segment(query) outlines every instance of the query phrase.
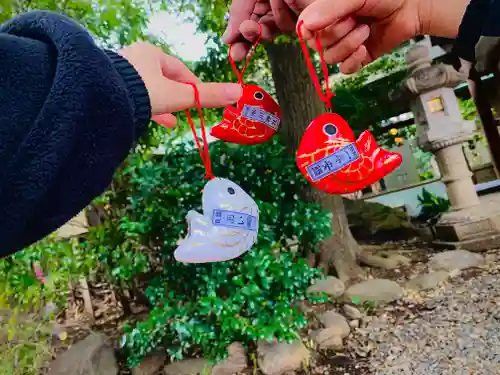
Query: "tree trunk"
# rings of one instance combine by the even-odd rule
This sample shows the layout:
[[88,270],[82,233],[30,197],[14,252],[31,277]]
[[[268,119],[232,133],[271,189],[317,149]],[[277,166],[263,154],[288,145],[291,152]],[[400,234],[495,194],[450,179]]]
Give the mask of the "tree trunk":
[[[325,108],[318,96],[308,73],[306,63],[300,48],[293,44],[274,44],[268,46],[268,54],[270,62],[278,99],[283,117],[280,132],[290,152],[295,155],[301,138],[306,128],[313,119],[325,112]],[[349,228],[343,202],[340,196],[329,195],[310,187],[303,192],[303,196],[306,201],[318,203],[326,210],[333,213],[332,225],[333,235],[319,245],[319,259],[314,259],[315,265],[323,267],[326,273],[330,273],[332,265],[335,269],[338,277],[345,281],[361,278],[363,274],[362,270],[357,263],[357,255],[360,251],[357,242],[353,237]]]

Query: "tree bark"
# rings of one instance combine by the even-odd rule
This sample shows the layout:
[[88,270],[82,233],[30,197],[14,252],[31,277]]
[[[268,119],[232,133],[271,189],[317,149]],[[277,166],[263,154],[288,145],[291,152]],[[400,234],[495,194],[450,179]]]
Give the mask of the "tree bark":
[[[283,117],[280,132],[291,154],[295,154],[304,131],[312,120],[325,112],[325,108],[314,88],[306,66],[306,62],[299,47],[293,44],[271,44],[267,50],[278,99]],[[326,210],[333,213],[332,225],[333,235],[328,239],[319,244],[319,258],[312,260],[310,255],[307,260],[316,265],[324,268],[325,273],[330,273],[332,265],[335,269],[338,277],[344,281],[358,279],[363,277],[363,272],[357,261],[357,255],[360,251],[357,241],[353,237],[349,228],[343,202],[341,196],[328,195],[311,187],[305,190],[302,195],[306,201],[318,203]]]

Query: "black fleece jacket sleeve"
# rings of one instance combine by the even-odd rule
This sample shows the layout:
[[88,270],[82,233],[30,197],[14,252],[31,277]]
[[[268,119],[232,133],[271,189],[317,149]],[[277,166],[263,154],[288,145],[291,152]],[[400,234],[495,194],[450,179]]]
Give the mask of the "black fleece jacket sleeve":
[[[469,62],[475,62],[475,47],[481,35],[488,17],[488,13],[490,9],[491,0],[471,0],[467,7],[459,29],[458,34],[453,47],[453,52],[459,57]],[[498,13],[495,17],[496,22],[497,21]]]
[[23,248],[51,233],[78,213],[109,186],[115,169],[121,164],[134,144],[146,129],[151,116],[150,102],[147,91],[139,75],[127,61],[115,53],[98,48],[88,33],[76,23],[67,17],[44,11],[35,11],[19,16],[0,26],[0,256],[5,256]]

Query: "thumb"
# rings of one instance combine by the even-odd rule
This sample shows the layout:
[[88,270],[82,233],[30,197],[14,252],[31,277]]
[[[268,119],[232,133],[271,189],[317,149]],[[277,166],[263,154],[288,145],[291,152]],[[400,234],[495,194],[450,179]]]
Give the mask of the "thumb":
[[[199,92],[200,104],[202,108],[221,108],[232,104],[239,100],[242,94],[242,88],[240,84],[230,83],[199,83],[197,86]],[[164,112],[170,113],[197,107],[193,88],[192,85],[168,80],[168,87],[165,91],[169,94],[164,95],[165,103],[165,108]]]

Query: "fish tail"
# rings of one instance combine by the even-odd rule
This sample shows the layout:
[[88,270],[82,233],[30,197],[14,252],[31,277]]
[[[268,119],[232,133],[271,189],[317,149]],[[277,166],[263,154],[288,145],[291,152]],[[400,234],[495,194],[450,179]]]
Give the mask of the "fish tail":
[[402,162],[402,156],[398,153],[392,152],[382,149],[380,149],[380,151],[377,156],[377,159],[376,164],[382,164],[384,169],[389,173],[390,173],[400,166]]

